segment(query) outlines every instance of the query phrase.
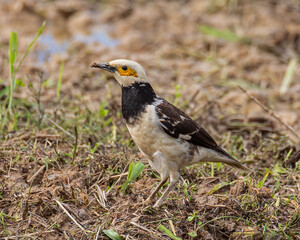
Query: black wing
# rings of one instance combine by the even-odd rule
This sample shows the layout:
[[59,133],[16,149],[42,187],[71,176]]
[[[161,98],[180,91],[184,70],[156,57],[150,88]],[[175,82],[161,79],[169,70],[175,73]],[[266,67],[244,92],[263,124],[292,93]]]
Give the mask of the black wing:
[[164,131],[169,135],[175,138],[179,138],[185,140],[194,144],[195,145],[211,149],[216,151],[223,155],[228,156],[226,157],[232,158],[226,151],[219,147],[212,137],[206,132],[204,128],[203,128],[195,122],[187,115],[182,111],[168,102],[166,100],[162,99],[161,103],[156,106],[156,110],[159,120]]

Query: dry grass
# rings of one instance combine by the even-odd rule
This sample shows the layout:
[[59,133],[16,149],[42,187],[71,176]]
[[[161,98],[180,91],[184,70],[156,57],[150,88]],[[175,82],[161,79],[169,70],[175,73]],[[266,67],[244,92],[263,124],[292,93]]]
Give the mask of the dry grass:
[[[300,239],[300,164],[299,139],[236,86],[242,86],[247,92],[270,110],[299,135],[300,131],[300,103],[299,67],[294,70],[291,84],[285,95],[280,95],[279,90],[291,59],[299,59],[299,11],[293,1],[286,3],[282,1],[193,1],[168,1],[99,3],[79,1],[75,3],[48,2],[1,4],[0,13],[9,13],[0,22],[4,26],[0,40],[0,93],[8,84],[8,37],[2,37],[13,28],[17,30],[19,37],[19,57],[26,49],[26,43],[32,39],[42,19],[48,20],[49,29],[59,30],[55,21],[66,23],[64,31],[76,31],[75,24],[79,28],[97,24],[109,24],[114,28],[113,35],[120,40],[120,45],[110,48],[97,44],[83,44],[72,40],[69,47],[61,54],[52,54],[52,58],[39,65],[35,57],[41,49],[39,45],[34,52],[30,52],[17,76],[26,85],[15,90],[13,114],[7,115],[6,106],[7,94],[1,95],[0,172],[0,239],[108,239],[104,230],[113,230],[126,239],[170,239],[171,235],[175,239],[209,239]],[[129,58],[143,63],[157,93],[175,103],[205,127],[233,156],[247,164],[252,171],[248,174],[220,164],[198,164],[182,170],[182,180],[168,198],[164,206],[159,210],[140,204],[160,181],[157,173],[152,170],[133,143],[122,120],[120,109],[120,88],[104,75],[89,69],[91,62],[111,60],[115,58]],[[136,181],[130,184],[125,195],[120,191],[127,178],[130,162],[143,162],[146,167]],[[56,88],[62,59],[64,63],[61,89]],[[99,10],[101,14],[88,16],[84,15],[90,9]],[[17,24],[26,20],[30,25],[27,30]],[[204,33],[198,26],[207,26]]]

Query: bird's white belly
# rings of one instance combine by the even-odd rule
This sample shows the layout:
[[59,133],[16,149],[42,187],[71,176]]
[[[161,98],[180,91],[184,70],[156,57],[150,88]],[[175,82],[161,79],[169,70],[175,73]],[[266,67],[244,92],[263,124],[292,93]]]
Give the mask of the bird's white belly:
[[185,160],[188,161],[192,160],[192,152],[190,148],[191,144],[185,141],[178,139],[172,137],[165,133],[161,127],[157,116],[155,110],[154,106],[149,105],[146,109],[146,112],[142,114],[139,120],[136,121],[134,125],[127,125],[129,131],[132,137],[136,144],[143,154],[145,154],[150,161],[150,165],[155,168],[158,172],[162,172],[159,170],[165,167],[170,167],[177,170],[182,166]]

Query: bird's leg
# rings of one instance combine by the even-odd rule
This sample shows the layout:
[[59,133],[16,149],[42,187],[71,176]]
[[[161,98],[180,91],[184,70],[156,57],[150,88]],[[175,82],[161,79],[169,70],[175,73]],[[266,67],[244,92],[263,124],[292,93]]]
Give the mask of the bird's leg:
[[170,183],[169,185],[163,194],[155,204],[154,206],[155,208],[159,208],[163,203],[165,199],[169,193],[175,186],[179,179],[180,175],[178,172],[172,172],[170,175]]
[[146,202],[150,201],[157,193],[165,183],[167,181],[168,177],[167,176],[163,178],[162,178],[159,184],[155,189],[149,196],[146,200]]

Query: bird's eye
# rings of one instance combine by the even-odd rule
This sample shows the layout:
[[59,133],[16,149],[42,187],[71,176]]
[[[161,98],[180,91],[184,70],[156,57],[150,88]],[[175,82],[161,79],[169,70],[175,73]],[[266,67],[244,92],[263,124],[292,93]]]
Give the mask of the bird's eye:
[[129,67],[125,65],[122,65],[118,67],[118,72],[120,75],[121,76],[126,76],[137,77],[137,75],[136,71]]

